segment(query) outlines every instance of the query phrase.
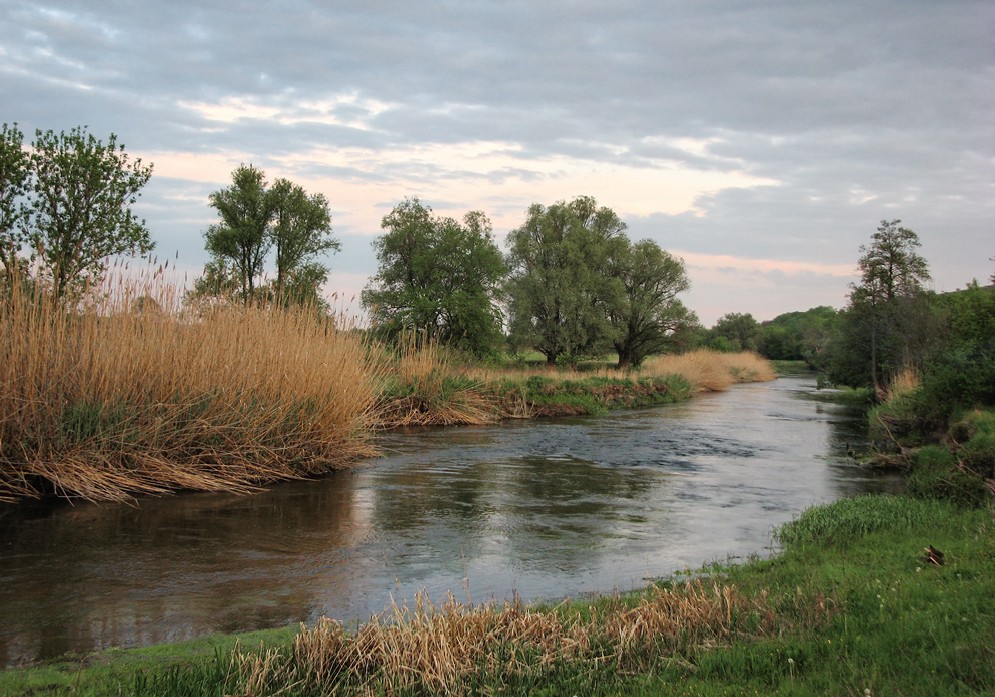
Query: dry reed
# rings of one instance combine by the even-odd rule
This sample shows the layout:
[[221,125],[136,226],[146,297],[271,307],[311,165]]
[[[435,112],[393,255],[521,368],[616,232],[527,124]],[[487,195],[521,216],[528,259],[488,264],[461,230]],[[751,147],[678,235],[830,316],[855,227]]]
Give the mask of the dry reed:
[[696,391],[723,391],[735,383],[772,381],[777,378],[776,372],[769,361],[752,352],[724,353],[708,349],[700,349],[691,352],[653,357],[646,361],[640,372],[644,375],[679,375],[689,382]]
[[245,492],[275,480],[317,474],[372,451],[363,437],[374,398],[367,352],[358,338],[307,312],[221,306],[200,316],[180,316],[170,310],[178,305],[173,290],[120,285],[97,306],[68,309],[45,294],[28,294],[16,286],[0,305],[0,498],[49,493],[92,500],[127,500],[134,495],[184,489]]
[[418,335],[410,335],[402,344],[393,358],[383,346],[379,351],[389,368],[382,373],[377,390],[378,397],[374,411],[373,423],[380,428],[392,428],[412,426],[480,425],[495,422],[499,417],[498,410],[487,386],[489,381],[478,376],[475,369],[467,365],[463,359],[433,338],[420,341]]
[[914,367],[906,367],[891,378],[885,392],[884,401],[888,403],[892,403],[903,396],[914,392],[920,387],[920,380],[918,372]]
[[456,695],[471,692],[476,679],[540,678],[548,672],[574,662],[625,670],[645,669],[667,656],[725,642],[735,634],[765,635],[773,631],[774,616],[762,595],[759,601],[746,598],[734,587],[711,585],[695,579],[678,588],[651,588],[635,607],[617,597],[582,613],[569,605],[543,611],[516,602],[478,606],[463,605],[451,596],[440,606],[433,605],[425,595],[418,595],[414,609],[394,605],[349,635],[338,621],[323,619],[313,628],[303,628],[295,641],[292,655],[280,666],[269,653],[241,659],[244,679],[252,679],[255,686],[296,684],[309,685],[328,692],[396,693],[410,691]]

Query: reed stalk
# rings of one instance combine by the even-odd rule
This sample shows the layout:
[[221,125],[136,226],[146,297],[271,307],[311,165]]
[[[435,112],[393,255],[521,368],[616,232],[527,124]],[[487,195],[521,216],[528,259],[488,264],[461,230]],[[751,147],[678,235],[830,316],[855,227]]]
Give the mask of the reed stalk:
[[93,500],[129,500],[132,496],[184,489],[245,492],[279,479],[316,475],[373,452],[366,438],[374,398],[373,377],[380,368],[370,364],[361,340],[306,309],[288,311],[257,307],[218,307],[196,315],[177,314],[173,289],[121,287],[86,306],[69,307],[44,293],[32,293],[15,284],[0,305],[0,499],[49,494]]

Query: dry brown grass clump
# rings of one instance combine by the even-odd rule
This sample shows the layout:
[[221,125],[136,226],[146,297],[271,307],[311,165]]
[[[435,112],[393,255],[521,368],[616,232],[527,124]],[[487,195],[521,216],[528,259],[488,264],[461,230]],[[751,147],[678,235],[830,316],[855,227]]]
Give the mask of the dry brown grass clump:
[[763,600],[746,599],[734,586],[706,585],[697,579],[677,588],[651,588],[634,607],[619,597],[582,612],[568,605],[543,611],[516,603],[476,606],[459,604],[451,595],[442,606],[434,606],[424,595],[417,598],[415,609],[395,606],[349,634],[338,621],[323,619],[314,628],[303,628],[296,639],[292,655],[281,663],[275,652],[242,656],[238,661],[244,681],[252,680],[255,692],[281,685],[311,685],[329,693],[358,691],[377,694],[410,691],[457,695],[472,692],[475,680],[535,678],[574,662],[629,671],[644,669],[669,656],[727,642],[734,635],[766,635],[773,630],[774,616]]
[[920,380],[918,372],[914,367],[907,367],[892,377],[885,391],[884,401],[888,403],[892,403],[901,397],[916,391],[920,385]]
[[379,353],[386,368],[379,377],[373,423],[378,428],[392,428],[412,426],[480,425],[495,422],[499,417],[498,410],[486,387],[488,380],[480,375],[478,370],[467,365],[463,359],[434,339],[418,341],[415,334],[406,339],[394,356],[382,346]]
[[683,377],[698,391],[722,391],[737,383],[770,381],[776,379],[776,372],[769,361],[752,352],[724,353],[708,349],[701,349],[685,353],[652,357],[644,365],[640,373],[659,376],[666,375],[678,375]]
[[134,303],[137,294],[119,291],[103,306],[67,309],[46,296],[15,292],[0,305],[0,498],[50,493],[93,500],[125,500],[137,494],[186,489],[244,492],[270,481],[319,473],[371,452],[364,435],[374,397],[366,351],[358,338],[307,312],[235,307],[221,307],[202,315],[184,317],[168,311],[174,304],[168,290],[156,302]]

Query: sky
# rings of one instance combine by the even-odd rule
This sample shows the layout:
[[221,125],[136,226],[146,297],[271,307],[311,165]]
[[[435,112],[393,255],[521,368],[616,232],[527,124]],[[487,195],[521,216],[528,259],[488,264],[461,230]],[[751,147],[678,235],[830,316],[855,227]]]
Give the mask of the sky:
[[384,215],[407,197],[417,197],[441,216],[481,210],[491,218],[498,241],[524,222],[528,206],[591,196],[620,215],[632,240],[649,238],[685,261],[692,287],[682,298],[707,327],[727,312],[750,313],[760,321],[821,305],[844,307],[860,251],[882,220],[899,219],[918,234],[938,292],[953,290],[976,278],[985,283],[995,269],[995,4],[988,0],[786,0],[448,1],[257,1],[0,0],[0,122],[17,123],[29,141],[36,129],[62,131],[84,124],[99,139],[115,133],[129,154],[155,166],[136,211],[147,223],[161,259],[171,259],[189,282],[207,261],[202,232],[218,219],[207,195],[229,184],[232,171],[243,162],[327,196],[341,251],[324,259],[332,271],[325,294],[338,298],[339,307],[358,310],[358,294],[378,268],[372,246]]

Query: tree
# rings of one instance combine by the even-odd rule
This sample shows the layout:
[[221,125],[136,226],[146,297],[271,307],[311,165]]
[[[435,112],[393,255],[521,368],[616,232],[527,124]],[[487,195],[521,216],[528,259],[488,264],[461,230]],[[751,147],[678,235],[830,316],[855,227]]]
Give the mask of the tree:
[[514,345],[530,347],[543,353],[551,366],[562,356],[573,358],[610,346],[617,331],[608,318],[608,308],[617,304],[623,293],[621,279],[605,272],[610,259],[622,258],[622,250],[628,242],[624,235],[625,225],[611,209],[601,206],[591,197],[579,197],[568,203],[562,201],[547,207],[537,204],[530,206],[525,224],[509,233],[510,250],[507,258],[510,274],[507,286],[509,296],[510,334]]
[[69,132],[37,131],[30,158],[34,179],[31,187],[28,242],[39,250],[43,273],[51,283],[54,294],[60,298],[83,291],[103,278],[108,257],[121,254],[148,254],[154,247],[144,220],[139,220],[131,210],[151,176],[152,166],[143,166],[140,159],[130,162],[123,145],[118,146],[115,134],[111,134],[106,145],[87,132],[86,127],[76,127]]
[[[314,259],[323,252],[340,250],[340,243],[331,236],[331,218],[327,201],[323,194],[309,195],[303,188],[285,179],[278,179],[270,188],[263,172],[251,165],[240,165],[232,172],[232,185],[210,194],[210,205],[217,210],[221,221],[205,231],[205,246],[213,258],[205,268],[204,276],[196,282],[192,296],[236,296],[245,303],[266,298],[286,304],[312,303],[323,307],[327,303],[319,297],[319,289],[327,278],[328,268]],[[267,285],[263,279],[266,261],[271,250],[275,250],[276,278]]]
[[331,220],[328,203],[323,194],[308,195],[303,188],[285,179],[278,179],[269,192],[275,210],[271,233],[276,259],[275,293],[278,298],[299,303],[314,295],[316,300],[317,290],[327,280],[327,268],[313,261],[318,255],[331,250],[336,251],[340,250],[340,243],[331,237]]
[[379,271],[362,292],[362,304],[369,312],[375,333],[387,339],[397,339],[404,331],[423,330],[445,342],[479,356],[495,351],[501,339],[501,313],[498,306],[505,269],[503,259],[493,239],[491,223],[483,213],[475,210],[467,213],[461,222],[449,217],[435,217],[430,208],[414,198],[404,200],[382,219],[382,227],[386,232],[373,243],[379,263]]
[[920,246],[918,236],[911,230],[900,226],[900,219],[889,221],[883,220],[872,237],[871,246],[860,246],[861,256],[857,263],[861,276],[859,285],[851,285],[850,306],[855,315],[865,322],[870,338],[870,372],[873,386],[880,391],[881,383],[881,357],[885,356],[885,373],[893,373],[900,368],[902,344],[906,344],[901,334],[902,325],[907,325],[914,310],[913,304],[924,292],[924,283],[930,279],[927,262],[914,251]]
[[24,202],[31,179],[30,157],[23,147],[23,134],[17,127],[16,122],[12,127],[4,123],[0,132],[0,263],[4,274],[9,276],[20,270],[22,265],[21,251],[29,239],[24,223],[28,215],[28,209]]
[[232,173],[232,186],[209,194],[210,205],[217,210],[221,222],[209,227],[205,234],[206,249],[213,255],[216,264],[222,260],[230,263],[233,272],[239,283],[241,300],[246,303],[255,298],[256,280],[263,272],[263,265],[271,243],[266,231],[274,215],[274,199],[266,195],[266,183],[263,172],[250,165],[241,165]]
[[690,286],[683,261],[672,256],[649,239],[630,245],[626,239],[625,245],[618,245],[618,257],[609,272],[621,280],[623,292],[608,309],[608,318],[615,330],[613,343],[617,353],[619,368],[638,367],[647,356],[675,348],[688,338],[688,333],[697,323],[697,317],[676,297],[680,293],[686,291]]
[[752,314],[729,313],[719,318],[719,319],[709,333],[710,340],[709,345],[718,350],[735,351],[756,351],[761,337],[761,327]]
[[791,312],[780,315],[761,325],[761,336],[758,348],[759,352],[768,359],[777,360],[803,360],[814,369],[824,369],[824,352],[833,334],[838,330],[839,314],[835,309],[827,306],[819,306],[803,312]]

